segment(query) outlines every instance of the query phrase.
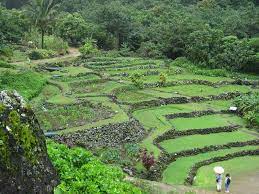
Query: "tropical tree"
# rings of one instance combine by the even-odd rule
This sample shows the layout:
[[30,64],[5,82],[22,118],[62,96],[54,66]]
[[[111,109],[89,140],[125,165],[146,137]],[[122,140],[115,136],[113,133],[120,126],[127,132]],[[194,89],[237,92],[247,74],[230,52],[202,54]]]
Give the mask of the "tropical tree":
[[60,2],[62,0],[32,0],[29,5],[28,7],[29,15],[35,25],[40,29],[41,33],[41,42],[42,50],[44,47],[44,35],[48,26],[53,20],[56,15],[55,13],[56,13],[55,9]]

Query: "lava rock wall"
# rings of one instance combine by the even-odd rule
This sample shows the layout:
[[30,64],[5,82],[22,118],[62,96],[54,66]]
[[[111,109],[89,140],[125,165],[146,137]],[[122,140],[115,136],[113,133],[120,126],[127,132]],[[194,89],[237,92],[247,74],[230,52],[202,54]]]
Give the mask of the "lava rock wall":
[[58,185],[59,179],[57,174],[48,157],[44,134],[40,127],[38,122],[33,112],[20,95],[16,92],[1,91],[0,94],[0,194],[18,193],[25,194],[32,194],[36,193],[43,194],[53,193],[54,187]]

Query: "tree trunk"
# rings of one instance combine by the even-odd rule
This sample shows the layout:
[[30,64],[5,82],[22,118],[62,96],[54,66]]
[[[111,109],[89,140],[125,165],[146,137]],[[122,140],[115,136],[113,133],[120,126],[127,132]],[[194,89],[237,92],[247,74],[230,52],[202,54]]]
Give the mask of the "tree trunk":
[[41,46],[43,50],[44,48],[44,33],[45,35],[44,29],[41,29]]

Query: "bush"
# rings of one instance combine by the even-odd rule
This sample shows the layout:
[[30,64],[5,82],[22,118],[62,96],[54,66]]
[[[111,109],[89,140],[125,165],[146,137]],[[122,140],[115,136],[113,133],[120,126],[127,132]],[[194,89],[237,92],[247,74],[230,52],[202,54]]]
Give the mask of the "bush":
[[137,144],[132,143],[128,143],[124,145],[124,148],[126,152],[127,156],[129,156],[131,158],[135,158],[139,156],[140,150],[140,146]]
[[52,50],[58,53],[59,54],[63,55],[67,53],[69,46],[68,48],[68,43],[64,41],[63,40],[62,38],[51,35],[52,36],[45,36],[45,49],[50,50]]
[[224,68],[230,70],[238,71],[246,69],[249,65],[254,62],[255,58],[255,54],[253,50],[249,45],[247,39],[239,39],[235,36],[228,36],[224,37],[223,31],[213,29],[208,26],[204,29],[196,31],[190,34],[186,48],[186,54],[191,61],[201,64],[205,67],[216,68]]
[[79,50],[83,56],[84,57],[85,57],[96,54],[97,52],[98,54],[98,50],[94,40],[89,39],[87,40],[86,40],[84,45],[82,47],[81,46]]
[[[44,36],[44,48],[47,50],[51,50],[57,52],[57,54],[63,55],[67,53],[69,47],[67,42],[65,42],[62,38],[52,35],[48,36]],[[32,29],[30,32],[26,33],[25,32],[24,40],[28,47],[36,49],[39,48],[41,48],[41,35],[36,29]]]
[[236,37],[234,36],[228,36],[223,38],[222,37],[221,43],[219,47],[219,52],[214,56],[216,57],[212,57],[211,61],[213,68],[223,68],[236,71],[239,70],[243,70],[247,68],[247,66],[255,60],[255,54],[251,48],[249,46],[247,40],[244,39],[240,40]]
[[5,45],[2,45],[1,43],[0,48],[0,60],[6,60],[10,59],[13,55],[13,51],[12,48]]
[[209,69],[203,68],[198,65],[193,63],[184,57],[180,57],[176,59],[171,63],[172,66],[176,66],[181,67],[186,69],[192,73],[199,75],[212,76],[229,77],[233,74],[224,69]]
[[114,149],[110,148],[111,149],[108,149],[103,152],[102,153],[100,158],[102,159],[100,160],[106,163],[119,163],[121,159],[120,155],[120,151],[118,149]]
[[165,74],[161,73],[159,77],[159,82],[160,86],[165,86],[166,82],[167,79]]
[[56,29],[58,36],[62,37],[65,40],[71,45],[76,46],[81,45],[81,44],[87,37],[90,30],[90,26],[89,25],[79,13],[69,14],[61,14],[57,21],[56,25]]
[[124,180],[125,176],[123,172],[119,168],[106,165],[101,162],[96,158],[89,152],[84,149],[80,148],[76,148],[70,149],[64,145],[55,143],[49,140],[47,145],[48,149],[48,153],[53,164],[58,171],[61,179],[61,184],[57,188],[56,192],[65,193],[85,193],[93,194],[98,193],[121,194],[128,194],[126,193],[138,194],[142,193],[141,190],[129,183]]
[[0,68],[12,68],[13,70],[14,66],[5,61],[0,60]]
[[251,38],[248,42],[249,46],[255,50],[255,52],[259,52],[259,37],[254,37],[256,38]]
[[132,82],[135,86],[139,88],[143,88],[143,83],[144,85],[142,78],[143,76],[142,75],[138,73],[135,73],[131,75],[130,78]]
[[160,47],[156,44],[155,44],[152,42],[142,42],[140,47],[137,52],[138,52],[140,56],[144,57],[153,58],[161,58],[163,57],[163,53],[161,51]]
[[51,50],[39,49],[34,49],[30,51],[29,51],[28,55],[31,60],[36,60],[50,58],[56,56],[56,53],[55,52]]
[[5,90],[3,89],[12,90],[16,90],[27,99],[30,99],[34,97],[39,94],[46,82],[46,79],[41,75],[37,73],[28,71],[29,72],[24,72],[16,74],[12,73],[11,73],[7,71],[0,75],[0,90]]
[[256,94],[251,94],[245,95],[238,97],[234,100],[234,103],[238,108],[239,113],[243,115],[246,120],[247,120],[249,124],[259,126],[258,117],[259,119],[259,93],[254,93]]

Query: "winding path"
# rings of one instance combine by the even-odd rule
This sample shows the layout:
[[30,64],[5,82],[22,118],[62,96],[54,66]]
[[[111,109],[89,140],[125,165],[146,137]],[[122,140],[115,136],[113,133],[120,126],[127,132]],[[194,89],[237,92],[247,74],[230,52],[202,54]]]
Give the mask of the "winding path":
[[80,54],[80,53],[78,49],[76,48],[69,48],[68,52],[70,52],[66,55],[60,56],[52,58],[36,60],[26,61],[17,62],[13,62],[12,64],[17,65],[34,65],[48,63],[56,62],[60,62],[72,60],[81,55]]
[[259,194],[259,168],[257,171],[240,177],[236,177],[232,182],[234,183],[231,186],[231,193],[234,194]]

